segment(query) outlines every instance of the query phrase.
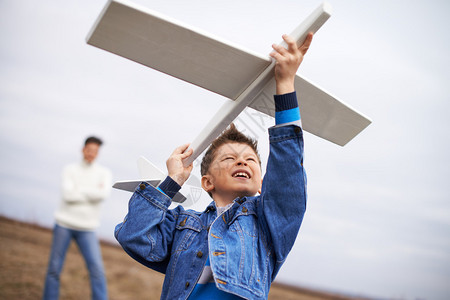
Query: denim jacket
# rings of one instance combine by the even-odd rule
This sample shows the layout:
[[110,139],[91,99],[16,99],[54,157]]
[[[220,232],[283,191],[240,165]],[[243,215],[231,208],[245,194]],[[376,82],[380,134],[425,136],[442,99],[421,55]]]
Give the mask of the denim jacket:
[[306,207],[306,178],[303,166],[303,137],[301,127],[287,126],[269,128],[270,150],[266,173],[263,182],[261,196],[237,198],[230,208],[217,217],[214,202],[208,205],[204,212],[185,210],[181,205],[169,211],[171,199],[160,191],[145,183],[141,184],[132,195],[129,204],[129,211],[124,221],[116,226],[115,236],[125,251],[136,260],[148,267],[166,274],[160,299],[187,299],[198,281],[208,255],[217,288],[247,299],[267,299],[270,286],[292,247],[298,233]]

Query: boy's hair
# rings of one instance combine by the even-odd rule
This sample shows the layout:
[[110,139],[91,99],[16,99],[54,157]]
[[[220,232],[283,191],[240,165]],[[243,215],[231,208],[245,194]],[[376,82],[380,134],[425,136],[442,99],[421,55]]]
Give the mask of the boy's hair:
[[91,136],[86,139],[84,144],[85,146],[90,143],[94,143],[99,145],[100,147],[102,144],[103,143],[101,139],[94,136]]
[[245,135],[239,131],[233,123],[231,123],[228,129],[225,130],[219,137],[214,140],[206,152],[202,160],[201,165],[201,176],[204,176],[208,171],[215,157],[218,148],[223,145],[229,143],[238,143],[245,144],[251,147],[254,151],[258,158],[258,161],[261,166],[261,160],[258,152],[257,145],[257,141]]

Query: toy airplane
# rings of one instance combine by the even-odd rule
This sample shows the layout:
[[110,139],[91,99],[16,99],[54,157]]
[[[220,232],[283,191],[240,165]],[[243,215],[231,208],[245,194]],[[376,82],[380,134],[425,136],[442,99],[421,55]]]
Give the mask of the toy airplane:
[[[87,37],[87,43],[137,62],[162,72],[224,96],[232,100],[224,104],[190,146],[194,151],[190,158],[184,162],[186,166],[193,162],[228,125],[248,106],[273,117],[275,113],[273,98],[275,91],[274,68],[276,63],[272,58],[260,55],[182,23],[125,0],[109,0]],[[342,146],[346,144],[370,124],[371,120],[297,74],[295,82],[302,119],[303,130]],[[331,15],[331,6],[324,2],[289,35],[296,40],[298,45],[302,44],[309,32],[315,33]],[[114,187],[131,191],[142,181],[146,181],[155,186],[164,178],[164,173],[156,169],[152,179],[116,183]]]

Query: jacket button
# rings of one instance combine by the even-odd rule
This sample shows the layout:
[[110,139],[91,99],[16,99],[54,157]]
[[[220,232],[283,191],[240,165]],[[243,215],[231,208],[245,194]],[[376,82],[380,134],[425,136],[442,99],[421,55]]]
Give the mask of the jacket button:
[[186,281],[185,288],[187,288],[191,285],[189,284],[191,283],[187,282]]
[[197,257],[200,258],[204,255],[203,254],[202,251],[198,251],[197,253]]
[[298,133],[297,134],[301,132],[302,131],[300,127],[295,127],[294,131],[296,132],[294,133]]
[[248,211],[249,210],[245,207],[243,207],[242,210],[243,213],[247,213]]
[[147,187],[146,186],[144,183],[141,183],[139,186],[140,189],[143,190]]

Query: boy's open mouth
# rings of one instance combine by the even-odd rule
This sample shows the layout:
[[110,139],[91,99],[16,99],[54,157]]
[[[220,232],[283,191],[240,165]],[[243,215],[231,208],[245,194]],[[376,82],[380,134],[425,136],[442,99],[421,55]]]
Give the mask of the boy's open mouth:
[[243,178],[250,179],[251,177],[249,173],[245,171],[239,170],[232,174],[232,177],[237,178]]

